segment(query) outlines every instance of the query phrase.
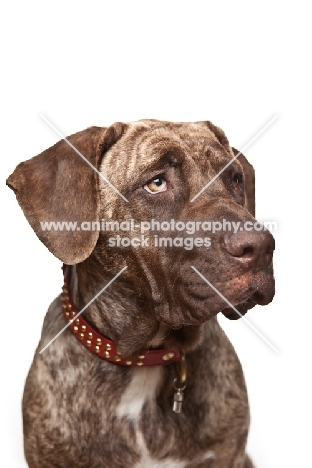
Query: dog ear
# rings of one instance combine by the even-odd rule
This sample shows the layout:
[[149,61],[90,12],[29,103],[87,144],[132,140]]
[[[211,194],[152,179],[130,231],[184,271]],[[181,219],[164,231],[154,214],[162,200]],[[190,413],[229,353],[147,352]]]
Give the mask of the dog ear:
[[[99,230],[89,231],[81,230],[81,222],[86,221],[97,221],[99,217],[99,181],[98,172],[103,154],[123,135],[126,125],[117,123],[108,128],[91,127],[66,138],[87,160],[89,164],[63,139],[50,148],[29,160],[19,164],[7,180],[7,184],[15,193],[18,201],[28,221],[38,237],[53,254],[63,262],[67,264],[75,264],[83,261],[90,255],[96,244],[99,234]],[[41,223],[58,222],[72,222],[76,223],[80,230],[52,229],[47,226],[44,228]]]
[[209,128],[209,130],[213,132],[216,137],[221,145],[222,145],[231,156],[232,153],[231,148],[228,140],[225,134],[222,129],[216,126],[211,122],[209,121],[204,121],[205,125]]
[[[255,172],[253,167],[242,153],[236,158],[241,164],[243,166],[244,176],[245,192],[246,196],[245,201],[245,208],[255,217]],[[240,152],[232,147],[235,156]]]

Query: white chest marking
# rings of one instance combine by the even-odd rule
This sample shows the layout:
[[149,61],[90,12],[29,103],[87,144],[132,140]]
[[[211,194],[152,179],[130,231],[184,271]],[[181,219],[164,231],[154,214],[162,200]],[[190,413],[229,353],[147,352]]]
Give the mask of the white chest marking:
[[[148,400],[151,402],[155,401],[156,395],[163,376],[163,371],[162,367],[152,367],[150,368],[143,368],[135,369],[130,383],[126,389],[117,407],[116,412],[118,417],[126,417],[134,422],[136,429],[136,439],[137,445],[141,454],[141,458],[134,468],[185,468],[190,463],[185,461],[177,460],[170,458],[159,461],[151,457],[144,440],[142,433],[137,426],[140,418],[143,405]],[[214,452],[208,451],[203,457],[199,457],[198,463],[206,460],[215,458]]]
[[162,379],[163,371],[162,367],[158,366],[157,367],[143,368],[136,368],[131,381],[124,393],[116,410],[118,417],[127,417],[136,422],[139,420],[144,403],[147,399],[151,401],[155,400],[157,390]]

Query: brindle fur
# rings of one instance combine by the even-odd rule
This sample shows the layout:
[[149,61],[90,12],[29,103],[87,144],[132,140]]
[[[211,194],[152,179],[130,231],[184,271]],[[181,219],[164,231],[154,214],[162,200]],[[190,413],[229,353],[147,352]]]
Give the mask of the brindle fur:
[[[72,143],[130,202],[123,201],[63,140],[34,158],[19,165],[8,180],[28,220],[40,239],[56,257],[73,266],[72,293],[79,310],[126,264],[127,269],[83,314],[104,335],[115,341],[123,356],[129,356],[153,345],[176,348],[186,352],[188,375],[182,414],[175,414],[172,410],[174,388],[172,383],[176,373],[175,365],[164,366],[157,371],[152,368],[127,368],[109,363],[88,352],[67,328],[42,354],[38,353],[64,326],[60,297],[51,304],[44,321],[41,339],[26,382],[23,405],[25,455],[30,468],[141,468],[142,449],[137,441],[141,433],[152,462],[145,467],[226,468],[253,468],[245,452],[249,423],[249,409],[245,383],[240,363],[232,346],[217,322],[216,314],[221,311],[230,318],[236,318],[220,298],[190,269],[193,264],[243,314],[257,303],[266,304],[272,300],[274,293],[272,262],[273,239],[269,233],[257,233],[259,242],[266,245],[256,261],[247,267],[224,247],[224,233],[209,234],[213,242],[210,249],[197,248],[188,251],[182,248],[109,248],[107,241],[111,233],[92,231],[41,231],[39,221],[75,220],[79,221],[103,219],[120,221],[133,218],[137,221],[158,220],[206,220],[254,221],[254,176],[252,168],[242,155],[193,203],[188,202],[234,155],[225,134],[210,122],[174,123],[145,120],[129,124],[118,123],[108,128],[91,127],[68,138]],[[146,398],[138,421],[118,414],[116,409],[135,375],[152,381],[156,371],[159,375],[155,398]],[[166,174],[168,191],[151,196],[142,187],[158,174]],[[242,187],[235,192],[231,184],[233,171],[245,172],[245,195]],[[161,323],[165,330],[165,339],[154,340]],[[197,232],[196,236],[207,237],[207,232]],[[161,233],[168,238],[178,233]],[[215,456],[204,459],[210,450]]]

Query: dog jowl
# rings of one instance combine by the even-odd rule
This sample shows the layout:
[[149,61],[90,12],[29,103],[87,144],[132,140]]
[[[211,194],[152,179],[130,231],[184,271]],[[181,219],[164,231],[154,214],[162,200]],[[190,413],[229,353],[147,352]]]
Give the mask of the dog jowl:
[[[25,451],[29,467],[99,466],[122,467],[250,467],[251,463],[244,453],[249,421],[247,395],[242,372],[236,354],[219,326],[215,316],[220,312],[230,319],[237,319],[257,304],[267,305],[275,295],[272,262],[275,241],[268,230],[254,230],[254,171],[243,155],[230,162],[237,153],[221,130],[210,122],[178,123],[145,120],[129,124],[117,123],[108,128],[91,127],[67,138],[84,159],[64,139],[37,156],[19,165],[6,182],[14,191],[27,219],[39,238],[55,256],[68,265],[72,265],[68,286],[75,307],[81,311],[120,270],[127,267],[111,286],[91,303],[80,317],[100,335],[111,340],[118,351],[115,363],[97,356],[85,347],[93,347],[92,338],[84,347],[69,328],[41,354],[36,353],[26,384],[23,402]],[[139,367],[133,367],[133,357],[153,348],[185,352],[188,371],[182,414],[176,414],[171,410],[176,364],[145,366],[144,358]],[[51,306],[45,318],[39,351],[65,326],[59,297]],[[75,229],[55,229],[56,223],[75,222]],[[82,229],[88,223],[105,229]],[[79,393],[77,403],[72,407],[69,400]],[[112,349],[110,343],[105,352],[109,355]],[[215,287],[210,287],[198,271]]]

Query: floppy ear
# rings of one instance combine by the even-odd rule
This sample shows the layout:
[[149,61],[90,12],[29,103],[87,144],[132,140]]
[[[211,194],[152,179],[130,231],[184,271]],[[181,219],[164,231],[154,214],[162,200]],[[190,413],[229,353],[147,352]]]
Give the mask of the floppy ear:
[[99,216],[99,178],[97,174],[104,152],[120,138],[125,128],[125,124],[117,123],[108,128],[91,127],[68,137],[68,141],[88,160],[92,167],[63,139],[50,148],[29,160],[19,164],[7,180],[7,184],[15,193],[18,201],[28,221],[38,237],[54,255],[66,264],[75,264],[83,261],[90,255],[96,244],[99,235],[99,231],[67,230],[58,230],[43,228],[41,223],[48,222],[77,222],[78,227],[84,221],[97,221]]
[[[255,172],[253,166],[251,165],[243,154],[240,154],[237,159],[243,167],[244,174],[245,194],[246,192],[245,208],[255,217]],[[235,156],[240,152],[232,147]]]

